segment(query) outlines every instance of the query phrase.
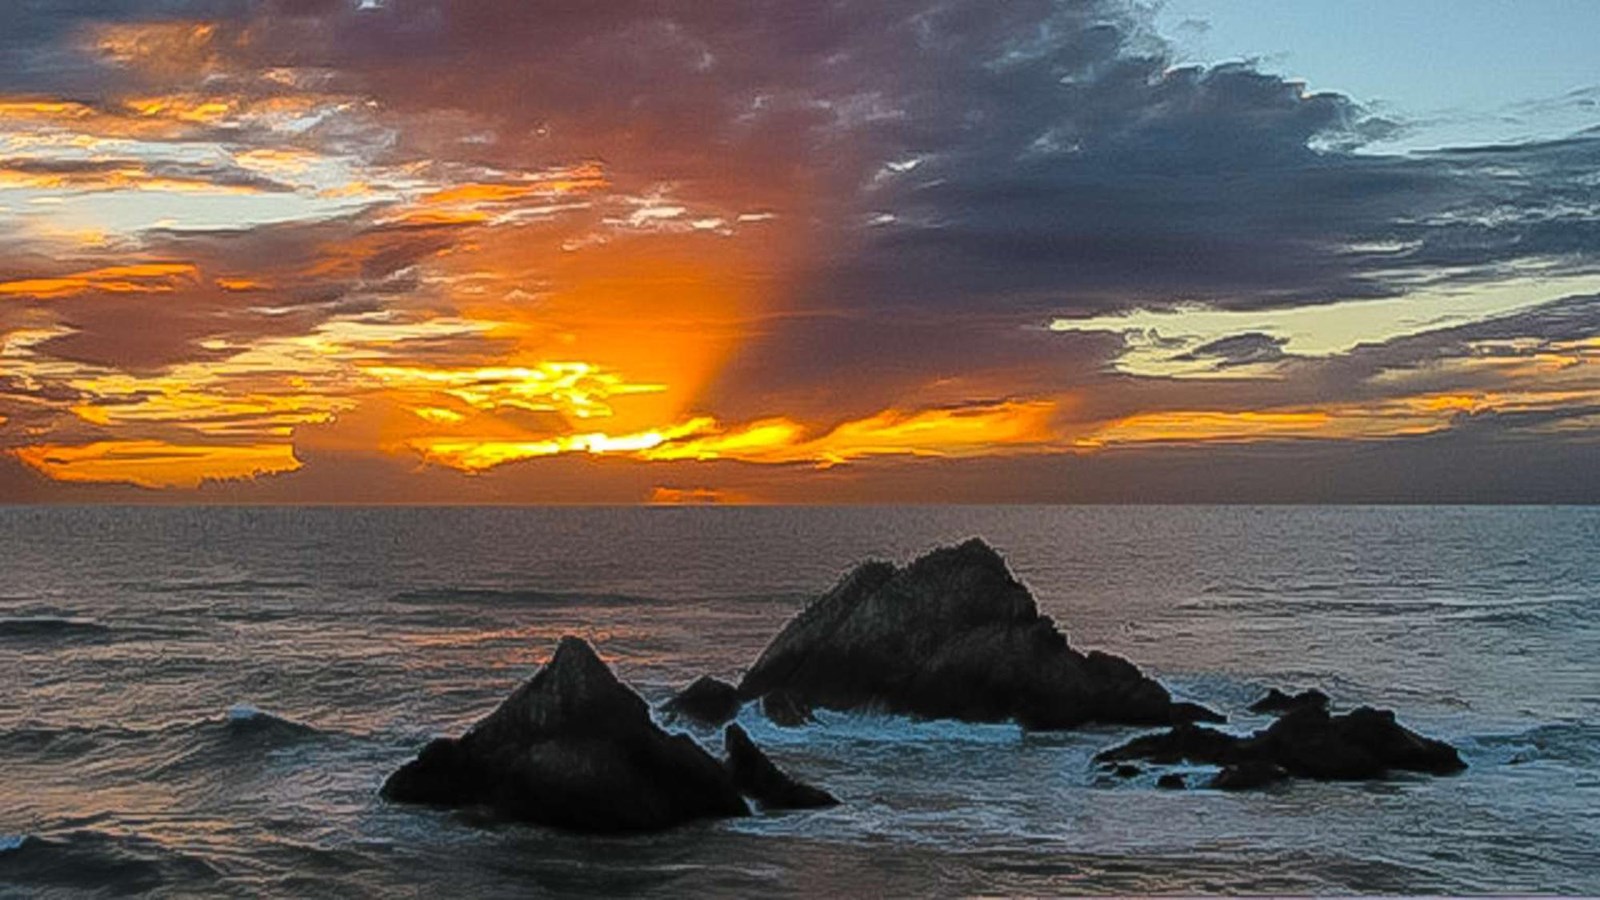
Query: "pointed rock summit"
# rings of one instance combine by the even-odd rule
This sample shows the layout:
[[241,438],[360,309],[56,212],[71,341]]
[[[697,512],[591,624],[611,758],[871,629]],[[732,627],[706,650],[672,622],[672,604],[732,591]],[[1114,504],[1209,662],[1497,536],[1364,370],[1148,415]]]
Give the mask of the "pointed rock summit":
[[736,716],[742,703],[737,690],[734,686],[711,676],[701,676],[660,707],[668,716],[702,725],[717,726],[729,721]]
[[584,640],[564,637],[549,662],[490,714],[458,738],[437,738],[386,780],[381,794],[391,801],[455,807],[480,806],[506,818],[580,831],[607,832],[658,830],[699,818],[747,815],[749,810],[725,767],[685,735],[670,735],[653,724],[645,701],[618,679]]
[[935,550],[902,568],[876,560],[859,566],[793,618],[769,644],[738,686],[743,700],[780,696],[785,704],[841,710],[866,709],[922,717],[985,722],[1013,720],[1031,729],[1062,729],[1091,722],[1157,724],[1222,717],[1194,704],[1174,703],[1166,689],[1119,656],[1074,650],[1050,618],[1040,614],[1030,591],[1013,576],[1001,555],[979,538]]

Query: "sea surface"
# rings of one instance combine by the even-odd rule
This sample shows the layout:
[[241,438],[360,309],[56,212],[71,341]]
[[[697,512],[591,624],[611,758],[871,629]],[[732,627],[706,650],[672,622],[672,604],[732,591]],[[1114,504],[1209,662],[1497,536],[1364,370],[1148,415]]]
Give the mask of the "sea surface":
[[[1600,508],[1009,507],[1005,508],[0,508],[0,895],[315,896],[871,896],[1165,892],[1600,893]],[[862,558],[900,560],[976,534],[994,543],[1076,646],[1125,654],[1184,696],[1227,710],[1241,730],[1264,724],[1242,710],[1268,687],[1322,687],[1341,705],[1393,706],[1407,725],[1457,743],[1470,767],[1462,776],[1356,784],[1297,783],[1256,794],[1157,790],[1148,777],[1117,783],[1092,766],[1091,755],[1138,732],[1121,728],[1030,735],[1016,728],[823,714],[820,725],[783,731],[747,709],[740,721],[783,767],[838,794],[840,808],[696,825],[649,837],[592,839],[380,801],[380,781],[432,736],[461,732],[534,672],[564,633],[581,635],[653,702],[702,673],[735,678],[791,614]]]

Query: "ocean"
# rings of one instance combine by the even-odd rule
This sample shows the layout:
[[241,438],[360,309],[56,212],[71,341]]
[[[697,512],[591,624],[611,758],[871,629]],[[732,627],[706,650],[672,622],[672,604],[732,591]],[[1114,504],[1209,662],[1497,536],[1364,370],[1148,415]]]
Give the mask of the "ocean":
[[[1600,508],[1078,507],[705,508],[0,508],[0,895],[307,896],[868,896],[1123,893],[1600,893]],[[531,675],[563,634],[583,635],[645,697],[657,702],[701,673],[735,679],[788,617],[855,563],[872,556],[898,561],[976,534],[993,543],[1077,647],[1110,650],[1135,661],[1181,696],[1227,711],[1236,729],[1262,725],[1243,708],[1268,688],[1322,687],[1340,708],[1365,703],[1394,708],[1407,726],[1455,742],[1470,768],[1459,776],[1342,785],[1301,781],[1263,792],[1173,791],[1107,778],[1090,757],[1139,731],[1106,727],[1066,733],[826,713],[810,728],[780,730],[748,708],[739,720],[779,764],[842,798],[838,808],[709,823],[644,837],[594,838],[474,820],[470,815],[386,804],[376,794],[382,779],[432,736],[459,733]],[[720,754],[715,732],[695,733]]]

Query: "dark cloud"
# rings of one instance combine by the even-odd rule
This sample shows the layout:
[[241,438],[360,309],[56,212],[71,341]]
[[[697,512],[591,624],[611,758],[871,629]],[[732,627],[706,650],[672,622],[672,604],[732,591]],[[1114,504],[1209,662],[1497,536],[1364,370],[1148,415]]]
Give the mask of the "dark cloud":
[[1276,362],[1285,358],[1284,346],[1289,342],[1287,338],[1259,332],[1248,332],[1220,338],[1173,357],[1175,361],[1213,363],[1216,368],[1221,369],[1237,366]]
[[200,19],[238,19],[250,14],[253,0],[7,0],[4,12],[4,28],[0,30],[0,82],[8,93],[46,92],[88,96],[108,86],[108,73],[98,60],[82,52],[81,40],[85,28],[109,23],[166,22]]
[[[739,269],[764,298],[746,338],[690,405],[730,420],[785,413],[815,423],[1008,395],[1071,397],[1066,419],[1085,426],[1153,409],[1240,409],[1393,398],[1402,390],[1495,387],[1505,378],[1493,369],[1439,365],[1481,354],[1532,352],[1484,343],[1528,339],[1535,348],[1600,334],[1592,297],[1378,343],[1322,360],[1287,356],[1283,338],[1259,330],[1218,339],[1177,357],[1225,369],[1274,362],[1274,378],[1231,378],[1226,386],[1109,374],[1119,336],[1049,334],[1048,319],[1195,303],[1231,310],[1272,310],[1504,279],[1525,273],[1570,274],[1600,268],[1600,132],[1563,140],[1393,157],[1361,150],[1401,126],[1338,94],[1315,93],[1253,64],[1178,67],[1141,4],[1111,0],[945,0],[545,3],[516,0],[392,0],[374,5],[328,0],[18,0],[0,37],[0,77],[9,92],[71,96],[115,114],[118,91],[153,83],[264,94],[292,90],[260,73],[314,73],[325,97],[361,98],[362,122],[318,121],[294,140],[400,170],[423,159],[437,171],[521,171],[599,160],[617,199],[661,196],[730,219],[747,210],[774,213],[771,258]],[[192,260],[207,277],[156,298],[52,300],[68,333],[37,346],[38,353],[143,373],[214,356],[202,343],[308,333],[337,315],[448,313],[423,269],[442,256],[492,241],[470,225],[388,220],[377,206],[343,218],[224,232],[147,232],[141,250],[151,258]],[[224,23],[205,73],[130,68],[82,49],[93,26],[194,19]],[[1482,442],[1513,441],[1555,420],[1538,411],[1462,420],[1450,436],[1401,452],[1384,445],[1344,469],[1343,491],[1380,458],[1408,472]],[[1107,485],[1194,465],[1115,453],[1089,461],[1009,462],[997,468],[1031,484],[1077,471],[1107,472]],[[274,180],[231,167],[164,162],[147,166],[155,176],[257,190],[281,190]],[[17,173],[93,179],[118,164],[18,160]],[[491,354],[494,347],[446,338],[409,347],[429,360]],[[540,279],[531,236],[487,260]],[[196,126],[179,137],[248,146],[261,135],[249,128]],[[541,242],[628,219],[613,208],[537,234]],[[270,298],[220,289],[208,276],[236,271],[270,284]],[[883,466],[885,491],[918,468]]]
[[196,186],[206,186],[272,193],[293,191],[292,186],[227,163],[191,163],[172,161],[147,161],[129,158],[63,159],[11,158],[0,160],[0,176],[11,175],[31,177],[85,190],[137,187],[143,182],[160,181]]

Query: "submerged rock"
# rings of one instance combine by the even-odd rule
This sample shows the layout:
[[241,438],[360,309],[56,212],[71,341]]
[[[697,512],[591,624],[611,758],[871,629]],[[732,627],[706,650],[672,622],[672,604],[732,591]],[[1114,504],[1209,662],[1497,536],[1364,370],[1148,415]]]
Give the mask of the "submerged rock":
[[727,766],[738,789],[765,809],[799,809],[837,806],[839,801],[825,790],[797,781],[777,767],[754,743],[739,725],[730,723],[725,730],[724,741],[727,754]]
[[1174,703],[1168,691],[1125,659],[1095,650],[1085,654],[1073,649],[1049,617],[1041,615],[1029,590],[1015,579],[998,553],[978,538],[957,546],[938,549],[901,568],[882,562],[864,563],[811,603],[772,640],[739,684],[744,699],[781,695],[809,706],[843,710],[873,710],[919,717],[984,722],[1013,720],[1035,730],[1062,729],[1086,723],[1164,724],[1222,717],[1200,706]]
[[1445,742],[1427,738],[1399,725],[1392,711],[1362,707],[1342,715],[1331,715],[1323,707],[1307,706],[1285,715],[1268,727],[1244,738],[1201,726],[1185,725],[1164,732],[1142,736],[1097,755],[1098,762],[1141,760],[1167,764],[1186,762],[1242,768],[1231,777],[1240,780],[1265,774],[1264,764],[1279,768],[1289,775],[1326,780],[1367,780],[1384,778],[1392,771],[1412,771],[1438,775],[1452,774],[1466,768],[1455,748]]
[[1309,708],[1326,710],[1330,702],[1329,696],[1317,689],[1309,689],[1298,694],[1290,695],[1276,688],[1271,688],[1268,693],[1249,707],[1250,712],[1279,715]]
[[747,815],[749,810],[726,768],[686,735],[670,735],[652,723],[646,702],[618,679],[585,641],[563,637],[550,661],[489,715],[457,739],[443,738],[430,742],[415,759],[394,772],[383,785],[382,796],[391,801],[457,807],[484,806],[500,817],[580,831],[603,832],[658,830],[695,819]]
[[710,726],[720,726],[736,716],[742,703],[735,686],[710,676],[701,676],[664,704],[661,709],[670,716]]

